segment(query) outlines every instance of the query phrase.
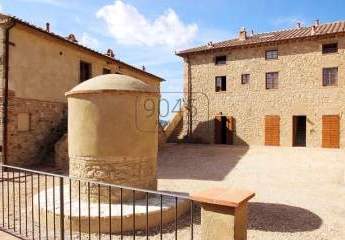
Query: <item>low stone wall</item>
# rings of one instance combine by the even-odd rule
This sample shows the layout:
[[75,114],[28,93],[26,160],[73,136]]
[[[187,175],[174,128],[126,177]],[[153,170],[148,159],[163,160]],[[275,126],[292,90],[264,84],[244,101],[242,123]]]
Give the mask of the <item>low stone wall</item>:
[[6,164],[21,166],[25,166],[37,164],[43,160],[48,160],[50,152],[54,150],[55,139],[59,139],[62,131],[66,128],[66,121],[65,123],[67,105],[64,103],[40,101],[39,100],[19,98],[15,97],[14,93],[10,92],[9,96],[8,113],[8,128],[7,159]]

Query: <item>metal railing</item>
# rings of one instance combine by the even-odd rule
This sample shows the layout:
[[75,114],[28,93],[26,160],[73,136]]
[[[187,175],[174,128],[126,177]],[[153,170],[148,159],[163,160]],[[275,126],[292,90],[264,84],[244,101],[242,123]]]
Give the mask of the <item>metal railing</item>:
[[57,239],[61,240],[68,239],[187,239],[195,239],[195,226],[200,224],[196,220],[200,218],[199,206],[187,196],[172,193],[152,191],[97,182],[11,166],[5,165],[0,165],[0,175],[1,179],[0,188],[0,229],[13,234],[23,239]]

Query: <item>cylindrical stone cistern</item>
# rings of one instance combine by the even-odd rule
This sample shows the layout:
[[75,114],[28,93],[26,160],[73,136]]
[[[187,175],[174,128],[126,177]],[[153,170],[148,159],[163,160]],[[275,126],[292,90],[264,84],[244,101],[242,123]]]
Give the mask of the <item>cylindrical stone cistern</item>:
[[[157,86],[152,86],[132,77],[116,74],[109,74],[96,77],[80,84],[67,93],[68,103],[68,144],[70,181],[64,183],[64,204],[65,228],[83,232],[117,233],[134,229],[133,221],[135,221],[135,230],[141,230],[170,222],[188,210],[190,205],[188,201],[165,197],[161,203],[160,195],[151,193],[147,196],[144,191],[134,191],[116,186],[104,186],[103,183],[153,190],[157,189],[158,118],[159,98],[159,90]],[[48,204],[47,209],[41,211],[47,211],[52,219],[60,213],[60,203],[58,197],[57,202],[53,204]],[[47,191],[48,202],[51,203],[51,196],[60,196],[60,190],[58,186]],[[39,192],[40,206],[44,206],[45,192]],[[163,212],[164,218],[160,217]]]
[[[157,190],[157,179],[156,175],[158,143],[158,107],[159,93],[156,88],[130,76],[116,74],[109,74],[96,77],[80,84],[67,93],[68,103],[68,138],[69,166],[70,176],[93,181],[153,190]],[[123,201],[132,197],[129,191],[123,193]],[[91,187],[92,191],[91,198],[95,199],[95,187]],[[113,193],[114,201],[119,200],[119,194]],[[107,191],[103,191],[100,196],[108,198]],[[140,199],[140,192],[135,196]],[[85,184],[81,187],[86,188]]]

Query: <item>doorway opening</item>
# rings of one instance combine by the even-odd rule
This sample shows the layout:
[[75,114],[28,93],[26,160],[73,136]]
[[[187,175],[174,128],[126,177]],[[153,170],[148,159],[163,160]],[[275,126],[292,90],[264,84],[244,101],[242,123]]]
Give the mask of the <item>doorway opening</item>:
[[227,130],[228,132],[227,125],[227,118],[226,116],[222,116],[221,119],[221,140],[220,144],[227,144]]
[[215,119],[215,144],[233,144],[233,138],[234,124],[234,120],[232,117],[226,116],[216,116]]
[[300,146],[305,147],[306,145],[306,116],[293,116],[293,146]]

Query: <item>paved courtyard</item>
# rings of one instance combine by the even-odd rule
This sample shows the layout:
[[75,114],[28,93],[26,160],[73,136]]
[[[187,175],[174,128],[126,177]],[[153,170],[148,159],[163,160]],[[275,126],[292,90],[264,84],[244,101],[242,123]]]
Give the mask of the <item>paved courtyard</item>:
[[344,180],[345,158],[345,152],[341,150],[306,148],[272,147],[257,146],[249,147],[209,145],[186,145],[168,144],[159,152],[159,190],[190,192],[202,190],[217,186],[248,189],[256,192],[256,196],[249,205],[249,220],[248,239],[272,240],[277,239],[313,239],[341,240],[345,239],[345,185]]

